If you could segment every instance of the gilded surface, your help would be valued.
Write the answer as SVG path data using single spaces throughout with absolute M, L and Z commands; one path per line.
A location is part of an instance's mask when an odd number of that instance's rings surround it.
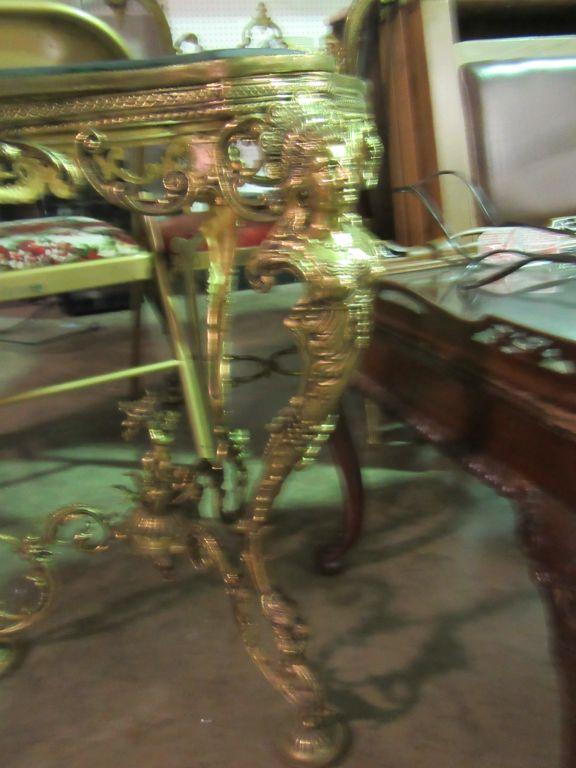
M 94 119 L 77 137 L 77 161 L 89 183 L 110 202 L 146 215 L 174 212 L 198 200 L 209 204 L 211 211 L 202 232 L 210 250 L 206 369 L 219 460 L 230 459 L 241 469 L 241 443 L 230 434 L 226 423 L 227 366 L 225 335 L 235 264 L 235 226 L 238 219 L 275 221 L 272 231 L 248 264 L 253 287 L 268 291 L 278 273 L 289 272 L 305 284 L 304 294 L 284 321 L 297 340 L 303 363 L 300 389 L 272 423 L 261 476 L 253 496 L 235 525 L 241 541 L 239 558 L 227 553 L 197 515 L 202 472 L 213 476 L 219 466 L 183 467 L 173 464 L 169 450 L 172 417 L 149 399 L 128 408 L 124 425 L 130 434 L 144 425 L 152 445 L 137 480 L 136 504 L 121 527 L 113 529 L 112 538 L 122 538 L 168 573 L 173 557 L 186 552 L 196 568 L 214 567 L 221 573 L 246 649 L 266 677 L 298 711 L 298 724 L 285 746 L 292 761 L 309 766 L 328 765 L 345 747 L 345 729 L 326 703 L 322 685 L 306 658 L 307 630 L 292 601 L 272 583 L 264 553 L 265 531 L 272 507 L 290 471 L 311 461 L 333 428 L 338 401 L 369 339 L 374 282 L 379 273 L 378 246 L 353 212 L 360 187 L 373 181 L 380 151 L 364 101 L 364 87 L 356 81 L 334 74 L 297 74 L 288 79 L 281 73 L 265 82 L 248 78 L 218 89 L 223 101 L 198 110 L 178 91 L 182 112 L 162 113 L 162 100 L 169 111 L 175 107 L 169 93 L 153 92 L 155 115 L 138 113 L 134 94 L 111 114 Z M 40 126 L 32 116 L 30 126 L 53 139 L 57 132 L 69 135 L 79 118 L 69 102 L 58 119 Z M 163 143 L 162 158 L 132 171 L 125 148 Z M 33 556 L 31 563 L 44 581 L 35 615 L 41 617 L 51 591 L 44 562 Z M 274 654 L 267 655 L 257 632 L 255 614 L 259 613 L 274 642 Z M 119 126 L 102 133 L 103 120 L 117 120 Z M 70 514 L 94 514 L 81 507 Z M 93 110 L 98 97 L 88 94 Z M 204 99 L 212 86 L 203 84 Z M 50 535 L 34 540 L 49 543 Z
M 51 194 L 61 198 L 73 198 L 85 179 L 75 164 L 67 157 L 53 152 L 43 147 L 31 145 L 21 145 L 17 143 L 5 144 L 0 143 L 0 203 L 27 203 L 34 202 L 47 194 Z
M 32 605 L 11 607 L 5 603 L 0 603 L 0 671 L 3 671 L 13 663 L 15 651 L 11 641 L 44 617 L 52 606 L 55 589 L 55 581 L 50 568 L 53 557 L 53 546 L 68 543 L 86 553 L 105 551 L 115 535 L 106 517 L 99 511 L 87 506 L 76 504 L 61 508 L 50 515 L 47 519 L 42 533 L 37 536 L 27 536 L 21 539 L 6 535 L 0 535 L 0 544 L 8 548 L 25 563 L 27 569 L 23 577 L 33 595 Z
M 289 52 L 272 60 L 264 51 L 261 55 L 251 55 L 246 57 L 216 58 L 183 63 L 179 57 L 175 57 L 169 64 L 162 62 L 155 66 L 134 67 L 129 70 L 105 68 L 86 71 L 22 76 L 0 79 L 0 100 L 9 99 L 13 102 L 26 99 L 49 100 L 92 94 L 137 93 L 145 90 L 166 92 L 176 88 L 187 88 L 219 83 L 238 84 L 248 81 L 262 81 L 267 79 L 271 83 L 318 75 L 331 75 L 335 70 L 335 62 L 325 54 L 293 54 Z M 355 88 L 363 88 L 362 84 L 358 81 Z
M 334 427 L 336 407 L 370 335 L 374 280 L 380 272 L 377 244 L 352 212 L 364 176 L 374 172 L 366 158 L 373 158 L 374 144 L 366 155 L 367 125 L 344 121 L 336 114 L 305 101 L 298 106 L 276 108 L 261 141 L 274 158 L 284 200 L 283 212 L 272 232 L 248 265 L 254 287 L 266 291 L 280 272 L 289 272 L 305 283 L 305 293 L 284 322 L 296 338 L 303 362 L 300 389 L 270 427 L 271 434 L 264 455 L 264 468 L 241 529 L 246 538 L 244 557 L 265 618 L 269 622 L 281 662 L 275 673 L 256 658 L 267 677 L 296 705 L 300 714 L 300 728 L 293 735 L 289 751 L 293 759 L 306 763 L 314 755 L 321 765 L 334 758 L 343 745 L 344 732 L 325 703 L 323 689 L 305 657 L 306 630 L 290 602 L 271 584 L 262 550 L 266 524 L 274 502 L 291 470 L 312 460 L 320 444 Z
M 58 121 L 58 128 L 62 131 L 70 130 L 67 121 L 72 121 L 76 126 L 80 117 L 95 126 L 99 121 L 117 117 L 125 126 L 147 122 L 162 123 L 167 113 L 173 118 L 178 117 L 180 123 L 190 120 L 191 126 L 198 131 L 204 118 L 220 116 L 225 111 L 229 118 L 238 114 L 238 110 L 255 114 L 261 113 L 269 104 L 301 94 L 314 94 L 317 98 L 344 99 L 348 110 L 365 111 L 363 83 L 349 78 L 319 71 L 305 73 L 297 77 L 280 74 L 272 80 L 265 76 L 241 78 L 191 86 L 100 93 L 92 94 L 89 90 L 76 92 L 72 96 L 66 93 L 46 97 L 41 95 L 34 98 L 11 95 L 0 99 L 0 127 L 5 136 L 14 135 L 19 125 L 25 133 L 35 124 L 46 133 L 50 133 L 52 121 Z M 127 143 L 132 144 L 135 138 L 133 131 Z
M 263 2 L 258 3 L 255 15 L 244 28 L 242 34 L 242 41 L 239 47 L 253 47 L 268 48 L 287 47 L 283 34 L 280 28 L 270 17 L 266 6 Z
M 77 155 L 85 177 L 92 187 L 113 204 L 143 215 L 167 215 L 178 212 L 197 197 L 197 178 L 194 168 L 190 169 L 189 157 L 192 153 L 191 145 L 187 142 L 174 142 L 166 148 L 163 160 L 158 163 L 149 163 L 139 172 L 133 172 L 125 161 L 124 149 L 109 146 L 105 136 L 94 130 L 80 132 L 77 136 Z M 155 182 L 161 182 L 162 195 L 151 198 L 146 189 Z
M 277 273 L 288 271 L 304 282 L 307 290 L 285 322 L 296 338 L 304 365 L 300 391 L 274 425 L 267 453 L 269 469 L 257 493 L 254 508 L 257 519 L 265 517 L 286 473 L 297 463 L 306 460 L 314 450 L 315 443 L 324 438 L 333 421 L 332 413 L 369 338 L 372 306 L 372 284 L 380 271 L 377 242 L 363 228 L 357 216 L 352 212 L 363 176 L 372 173 L 364 160 L 365 126 L 339 122 L 336 116 L 302 108 L 297 122 L 284 142 L 281 163 L 286 201 L 284 212 L 268 239 L 248 264 L 255 288 L 266 290 Z M 294 116 L 294 109 L 284 111 Z

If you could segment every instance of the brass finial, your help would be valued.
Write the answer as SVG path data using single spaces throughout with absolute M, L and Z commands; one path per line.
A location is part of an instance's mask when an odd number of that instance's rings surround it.
M 269 17 L 266 3 L 260 2 L 257 6 L 255 15 L 245 27 L 242 34 L 242 42 L 239 47 L 273 48 L 288 47 L 283 38 L 283 34 L 279 26 Z

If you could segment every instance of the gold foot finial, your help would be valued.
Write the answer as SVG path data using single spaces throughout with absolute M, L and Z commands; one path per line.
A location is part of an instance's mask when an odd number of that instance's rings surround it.
M 345 722 L 337 720 L 332 721 L 328 718 L 319 724 L 303 722 L 296 728 L 291 731 L 284 741 L 280 743 L 280 748 L 284 757 L 293 765 L 300 768 L 326 768 L 333 765 L 345 755 L 349 748 L 351 741 L 351 731 Z

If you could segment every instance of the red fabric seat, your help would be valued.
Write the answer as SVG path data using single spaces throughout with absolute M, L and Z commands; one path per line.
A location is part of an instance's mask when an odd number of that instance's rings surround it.
M 133 238 L 120 228 L 99 220 L 85 217 L 69 216 L 65 217 L 49 217 L 41 219 L 31 219 L 0 223 L 0 269 L 22 269 L 88 260 L 102 259 L 139 254 L 144 250 Z
M 170 253 L 170 241 L 176 237 L 189 239 L 197 235 L 203 222 L 208 214 L 202 213 L 191 213 L 172 217 L 161 222 L 160 226 L 166 251 Z M 238 228 L 237 233 L 237 248 L 257 247 L 265 238 L 271 229 L 272 223 L 252 222 L 242 222 Z M 202 243 L 199 250 L 206 250 L 206 244 Z

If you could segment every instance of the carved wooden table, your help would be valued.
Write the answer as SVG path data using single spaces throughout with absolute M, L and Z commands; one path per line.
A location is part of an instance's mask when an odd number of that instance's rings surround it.
M 156 61 L 110 62 L 56 69 L 0 72 L 0 137 L 4 142 L 0 202 L 34 201 L 46 193 L 71 197 L 87 180 L 105 199 L 142 217 L 154 247 L 153 216 L 174 213 L 200 200 L 210 211 L 202 232 L 209 246 L 210 277 L 206 347 L 206 379 L 216 456 L 198 444 L 199 456 L 212 464 L 229 456 L 230 434 L 225 418 L 227 309 L 235 263 L 235 232 L 239 219 L 277 222 L 247 266 L 255 289 L 268 289 L 278 273 L 289 272 L 305 284 L 303 295 L 284 322 L 296 337 L 303 360 L 302 386 L 273 424 L 260 479 L 243 515 L 235 524 L 240 552 L 225 552 L 216 537 L 194 513 L 194 478 L 172 463 L 168 449 L 167 420 L 144 404 L 128 410 L 128 431 L 146 422 L 154 446 L 146 457 L 144 491 L 137 514 L 140 532 L 147 527 L 141 516 L 157 521 L 159 500 L 165 517 L 171 514 L 170 498 L 191 498 L 183 534 L 176 546 L 199 568 L 213 567 L 220 572 L 247 650 L 266 677 L 298 709 L 299 721 L 285 748 L 292 761 L 308 766 L 329 764 L 344 749 L 346 729 L 325 702 L 324 691 L 305 654 L 307 632 L 292 603 L 272 586 L 262 548 L 270 510 L 290 471 L 312 460 L 335 425 L 338 402 L 369 339 L 378 248 L 353 212 L 361 185 L 371 182 L 379 149 L 367 110 L 363 82 L 336 73 L 332 58 L 252 50 L 215 52 Z M 46 534 L 21 541 L 19 550 L 47 589 L 49 547 L 62 523 L 86 513 L 89 520 L 104 527 L 107 542 L 127 538 L 126 531 L 107 526 L 105 517 L 78 507 L 50 517 Z M 276 657 L 268 658 L 256 633 L 255 612 L 261 614 L 275 642 Z M 3 614 L 3 638 L 19 628 L 18 620 Z M 127 535 L 137 550 L 145 537 Z M 89 533 L 74 543 L 89 549 Z M 158 268 L 164 256 L 157 252 Z
M 576 303 L 576 285 L 569 281 L 552 290 L 504 296 L 487 290 L 463 291 L 459 286 L 466 272 L 462 267 L 429 272 L 421 271 L 385 284 L 376 305 L 375 334 L 358 383 L 366 393 L 415 426 L 419 432 L 451 454 L 468 469 L 514 501 L 518 510 L 520 538 L 534 579 L 546 601 L 563 695 L 565 768 L 576 768 L 576 472 L 576 330 L 573 314 Z

